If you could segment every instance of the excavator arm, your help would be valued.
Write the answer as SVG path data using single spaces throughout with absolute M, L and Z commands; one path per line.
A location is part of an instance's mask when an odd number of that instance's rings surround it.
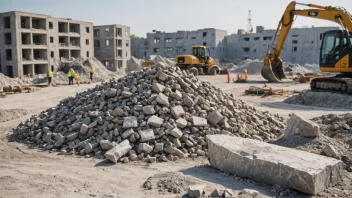
M 331 21 L 339 24 L 348 34 L 349 30 L 352 30 L 352 17 L 345 9 L 336 7 L 315 5 L 313 4 L 306 4 L 298 3 L 293 1 L 287 6 L 285 11 L 279 23 L 275 33 L 275 38 L 273 42 L 274 43 L 277 37 L 277 42 L 275 48 L 273 45 L 269 45 L 266 56 L 264 58 L 264 65 L 261 72 L 263 77 L 269 81 L 276 82 L 280 81 L 286 77 L 283 70 L 282 60 L 280 58 L 281 53 L 288 34 L 291 28 L 294 21 L 294 16 L 301 16 L 319 19 Z M 310 9 L 296 10 L 295 7 L 297 5 L 304 5 L 310 7 Z

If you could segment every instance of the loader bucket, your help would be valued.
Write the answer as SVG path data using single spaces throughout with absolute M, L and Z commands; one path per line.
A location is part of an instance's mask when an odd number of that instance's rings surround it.
M 270 82 L 280 82 L 282 79 L 286 79 L 287 78 L 284 73 L 283 68 L 282 61 L 279 61 L 277 65 L 275 66 L 271 64 L 271 61 L 269 61 L 269 64 L 264 64 L 262 68 L 261 73 L 264 78 Z

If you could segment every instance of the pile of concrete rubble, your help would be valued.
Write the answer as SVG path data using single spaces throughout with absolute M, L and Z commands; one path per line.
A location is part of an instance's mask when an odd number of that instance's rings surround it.
M 71 67 L 79 76 L 80 82 L 90 82 L 90 72 L 91 66 L 94 71 L 93 78 L 93 82 L 97 82 L 106 81 L 112 78 L 117 77 L 124 74 L 124 73 L 120 71 L 115 73 L 107 69 L 100 61 L 93 57 L 93 58 L 84 59 L 82 58 L 73 59 L 58 62 L 54 69 L 53 74 L 53 78 L 52 83 L 57 84 L 68 84 L 68 79 L 67 74 Z M 47 75 L 45 74 L 35 75 L 31 83 L 38 84 L 43 83 L 47 83 Z
M 50 108 L 38 115 L 32 117 L 18 126 L 9 137 L 10 141 L 16 141 L 47 150 L 57 151 L 63 154 L 75 154 L 90 157 L 106 158 L 116 163 L 120 161 L 125 162 L 138 160 L 144 160 L 148 162 L 175 160 L 186 157 L 207 156 L 207 144 L 205 136 L 209 134 L 224 134 L 266 141 L 276 138 L 282 134 L 285 122 L 284 118 L 265 112 L 259 111 L 242 101 L 224 93 L 207 82 L 202 82 L 186 71 L 182 71 L 177 67 L 168 67 L 163 64 L 157 64 L 152 67 L 136 72 L 131 73 L 124 77 L 117 80 L 113 79 L 92 89 L 63 100 L 54 108 Z
M 0 92 L 3 91 L 3 88 L 18 86 L 21 86 L 22 84 L 21 80 L 17 79 L 10 78 L 1 73 L 0 74 Z

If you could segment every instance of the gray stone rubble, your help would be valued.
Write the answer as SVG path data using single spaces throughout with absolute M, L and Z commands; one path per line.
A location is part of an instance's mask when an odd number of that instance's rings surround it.
M 25 143 L 33 147 L 70 154 L 82 155 L 88 157 L 106 158 L 114 162 L 125 162 L 140 160 L 149 162 L 175 160 L 188 157 L 206 156 L 208 152 L 205 136 L 209 134 L 223 134 L 267 141 L 278 137 L 284 128 L 284 118 L 259 111 L 242 101 L 224 93 L 207 82 L 202 82 L 191 74 L 176 67 L 168 67 L 158 64 L 141 71 L 131 73 L 120 79 L 113 79 L 94 88 L 63 100 L 54 108 L 47 109 L 38 115 L 33 116 L 13 130 L 10 140 Z

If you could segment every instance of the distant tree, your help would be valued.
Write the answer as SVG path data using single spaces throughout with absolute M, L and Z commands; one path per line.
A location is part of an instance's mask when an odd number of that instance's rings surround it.
M 144 39 L 144 37 L 140 37 L 133 34 L 129 37 L 132 39 Z

